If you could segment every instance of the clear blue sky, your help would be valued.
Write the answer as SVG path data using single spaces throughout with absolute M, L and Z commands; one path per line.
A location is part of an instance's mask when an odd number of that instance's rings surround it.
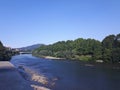
M 16 47 L 21 47 L 30 45 L 38 43 L 51 44 L 58 41 L 65 40 L 73 40 L 79 38 L 93 38 L 101 41 L 104 37 L 110 34 L 116 34 L 120 33 L 120 0 L 0 0 L 0 39 L 4 44 L 5 46 Z

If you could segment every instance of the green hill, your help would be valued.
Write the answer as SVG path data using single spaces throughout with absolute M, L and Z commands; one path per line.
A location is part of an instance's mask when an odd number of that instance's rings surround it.
M 104 38 L 102 42 L 99 41 L 94 39 L 87 39 L 79 38 L 75 40 L 60 41 L 55 43 L 51 45 L 44 45 L 37 49 L 33 51 L 33 55 L 37 56 L 42 57 L 50 56 L 60 58 L 73 59 L 87 61 L 97 61 L 101 60 L 108 63 L 119 63 L 120 61 L 120 34 L 116 35 L 117 36 L 113 35 L 110 35 Z

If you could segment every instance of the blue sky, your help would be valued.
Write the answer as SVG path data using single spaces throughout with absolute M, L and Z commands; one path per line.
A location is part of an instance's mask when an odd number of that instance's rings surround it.
M 51 44 L 58 41 L 65 40 L 73 40 L 79 38 L 93 38 L 102 41 L 104 37 L 110 34 L 116 34 L 120 33 L 120 0 L 0 0 L 0 39 L 4 44 L 5 46 L 16 47 L 21 47 L 30 45 L 38 43 Z

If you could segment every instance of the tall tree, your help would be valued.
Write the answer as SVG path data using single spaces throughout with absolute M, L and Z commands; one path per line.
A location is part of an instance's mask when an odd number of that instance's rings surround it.
M 120 34 L 118 34 L 115 38 L 114 42 L 114 46 L 112 52 L 112 58 L 114 63 L 116 63 L 120 62 Z
M 110 35 L 106 37 L 105 38 L 102 42 L 103 48 L 103 59 L 105 62 L 118 63 L 120 60 L 120 34 L 116 35 L 117 36 L 113 35 Z

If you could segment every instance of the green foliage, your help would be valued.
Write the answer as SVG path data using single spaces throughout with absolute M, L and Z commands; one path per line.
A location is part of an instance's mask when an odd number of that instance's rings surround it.
M 62 58 L 70 59 L 74 59 L 88 61 L 104 60 L 104 62 L 107 62 L 116 63 L 120 62 L 120 34 L 116 35 L 117 36 L 113 35 L 110 35 L 104 38 L 102 42 L 99 41 L 94 39 L 89 39 L 91 38 L 87 39 L 79 38 L 73 41 L 73 40 L 64 41 L 60 41 L 55 43 L 51 45 L 42 46 L 39 48 L 33 51 L 34 56 L 35 55 L 44 56 L 52 56 Z
M 92 39 L 86 39 L 80 38 L 73 41 L 71 40 L 65 41 L 60 41 L 51 45 L 43 46 L 42 46 L 38 49 L 37 49 L 34 51 L 33 52 L 34 56 L 35 54 L 39 54 L 39 56 L 52 56 L 61 58 L 72 59 L 76 59 L 83 60 L 81 59 L 88 61 L 86 60 L 90 60 L 90 58 L 95 59 L 100 59 L 101 57 L 102 52 L 101 49 L 101 43 L 99 41 Z M 91 57 L 88 57 L 89 56 Z
M 120 61 L 120 34 L 116 35 L 117 36 L 114 35 L 110 35 L 106 37 L 105 38 L 102 42 L 103 50 L 103 60 L 106 62 L 115 63 L 119 63 Z
M 2 43 L 0 41 L 0 61 L 9 61 L 10 60 L 12 56 L 16 54 L 16 52 L 12 52 L 14 51 L 8 49 L 4 47 Z
M 78 56 L 80 55 L 75 55 L 75 59 L 85 61 L 91 61 L 92 59 L 91 55 L 84 55 Z
M 0 51 L 4 50 L 4 48 L 2 42 L 0 40 Z
M 112 62 L 115 63 L 116 63 L 120 62 L 120 48 L 114 48 L 112 51 Z

